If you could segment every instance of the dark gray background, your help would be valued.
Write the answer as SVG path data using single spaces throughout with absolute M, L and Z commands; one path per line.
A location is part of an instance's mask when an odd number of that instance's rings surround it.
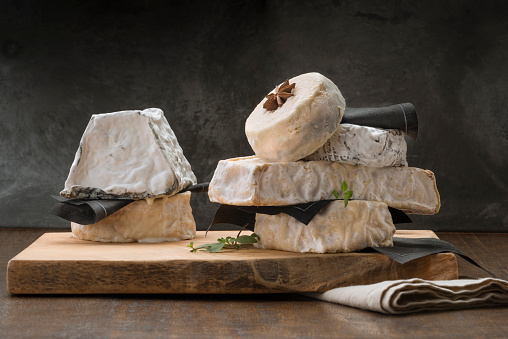
M 142 1 L 0 1 L 0 227 L 68 227 L 69 223 L 47 213 L 53 203 L 49 195 L 58 193 L 62 189 L 82 134 L 92 114 L 150 107 L 162 108 L 199 180 L 209 182 L 219 159 L 253 154 L 244 134 L 244 123 L 253 108 L 277 83 L 299 74 L 314 71 L 324 74 L 335 82 L 351 107 L 390 105 L 410 101 L 418 110 L 420 122 L 419 141 L 408 141 L 409 165 L 432 170 L 436 175 L 442 202 L 441 212 L 434 216 L 414 216 L 415 224 L 400 227 L 461 231 L 508 231 L 508 225 L 508 150 L 507 113 L 508 95 L 508 6 L 502 1 L 227 1 L 188 2 Z M 202 194 L 193 198 L 193 208 L 199 229 L 205 228 L 211 219 L 216 207 Z

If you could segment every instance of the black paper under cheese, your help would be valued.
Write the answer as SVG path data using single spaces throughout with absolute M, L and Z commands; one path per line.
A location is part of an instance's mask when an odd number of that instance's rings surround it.
M 234 206 L 238 209 L 250 213 L 254 214 L 258 213 L 262 214 L 275 215 L 282 213 L 284 213 L 290 216 L 307 225 L 308 225 L 313 218 L 325 207 L 331 202 L 335 200 L 333 199 L 329 200 L 323 200 L 307 203 L 293 205 L 283 206 Z
M 217 224 L 231 224 L 243 227 L 247 224 L 246 229 L 253 231 L 255 222 L 255 213 L 274 215 L 284 213 L 289 215 L 306 225 L 326 206 L 336 199 L 331 199 L 307 203 L 287 206 L 246 206 L 224 205 L 220 205 L 209 228 Z M 402 211 L 389 207 L 389 211 L 391 215 L 394 224 L 405 223 L 412 223 L 411 219 Z
M 432 238 L 407 238 L 393 237 L 393 247 L 368 247 L 358 252 L 369 252 L 376 251 L 389 257 L 400 264 L 404 264 L 413 260 L 430 255 L 440 253 L 449 252 L 457 254 L 469 262 L 485 271 L 495 277 L 491 272 L 484 268 L 451 244 L 440 239 Z M 256 213 L 260 213 L 273 215 L 281 213 L 286 213 L 279 210 L 286 207 L 286 211 L 291 211 L 294 206 L 272 207 L 258 207 L 244 206 L 220 205 L 209 228 L 217 224 L 231 224 L 239 226 L 254 232 L 255 217 Z M 408 216 L 400 210 L 389 208 L 392 215 L 403 220 L 406 218 L 411 222 Z M 316 214 L 320 211 L 316 209 L 313 210 L 314 205 L 324 207 L 327 203 L 319 204 L 308 203 L 296 206 L 308 205 L 306 210 Z M 329 202 L 334 200 L 327 200 Z
M 69 221 L 75 222 L 82 225 L 89 225 L 94 224 L 133 202 L 135 200 L 127 199 L 114 199 L 92 200 L 71 200 L 56 196 L 52 197 L 61 202 L 55 205 L 50 211 L 50 213 L 60 217 Z
M 189 186 L 178 193 L 181 193 L 189 191 L 195 193 L 204 193 L 208 192 L 209 184 L 209 182 L 204 182 L 206 183 L 201 183 Z
M 403 264 L 419 258 L 434 254 L 449 252 L 457 254 L 472 264 L 482 269 L 494 277 L 496 276 L 480 265 L 453 245 L 443 240 L 434 238 L 409 238 L 393 237 L 393 247 L 371 247 L 363 251 L 367 251 L 370 249 L 386 255 L 398 263 Z
M 452 252 L 461 255 L 465 255 L 454 246 L 449 243 L 439 239 L 433 238 L 407 238 L 393 237 L 393 247 L 371 247 L 375 250 L 388 256 L 400 264 L 404 264 L 412 260 L 432 254 L 447 252 Z
M 58 204 L 54 205 L 50 211 L 50 213 L 72 222 L 73 222 L 83 225 L 89 225 L 94 224 L 119 210 L 135 200 L 125 198 L 119 199 L 97 199 L 89 200 L 67 199 L 60 196 L 51 196 L 59 202 Z M 208 192 L 209 182 L 189 186 L 180 192 L 184 192 L 188 191 L 196 193 Z
M 404 131 L 407 135 L 416 140 L 418 133 L 418 120 L 416 111 L 414 107 L 411 103 L 403 103 L 386 107 L 374 108 L 356 108 L 346 107 L 341 123 L 346 123 L 358 125 L 374 127 L 386 129 L 398 129 Z

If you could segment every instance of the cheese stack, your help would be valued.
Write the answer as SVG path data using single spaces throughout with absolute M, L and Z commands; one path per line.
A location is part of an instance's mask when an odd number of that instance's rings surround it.
M 399 209 L 407 213 L 436 214 L 441 206 L 433 172 L 407 166 L 404 134 L 398 130 L 388 130 L 340 123 L 345 110 L 345 101 L 337 87 L 328 79 L 319 73 L 308 73 L 293 78 L 280 85 L 259 104 L 246 121 L 245 130 L 249 142 L 257 156 L 220 160 L 210 184 L 209 195 L 210 201 L 230 205 L 253 206 L 278 206 L 293 205 L 334 198 L 332 191 L 339 190 L 344 180 L 354 193 L 346 208 L 342 200 L 332 201 L 306 225 L 286 214 L 271 215 L 257 214 L 254 230 L 260 237 L 257 247 L 297 252 L 349 252 L 372 246 L 393 246 L 392 238 L 395 229 L 388 206 Z M 273 98 L 277 100 L 276 105 L 269 101 Z
M 64 188 L 60 195 L 69 199 L 93 200 L 100 205 L 100 199 L 113 199 L 126 198 L 136 200 L 125 207 L 92 225 L 71 224 L 73 235 L 79 239 L 106 242 L 154 242 L 193 239 L 197 231 L 190 204 L 190 192 L 178 193 L 185 188 L 196 183 L 196 178 L 169 124 L 160 109 L 151 109 L 124 111 L 93 115 L 83 135 Z

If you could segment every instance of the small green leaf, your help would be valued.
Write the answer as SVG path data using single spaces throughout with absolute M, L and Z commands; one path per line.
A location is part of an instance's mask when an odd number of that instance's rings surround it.
M 217 239 L 217 243 L 203 244 L 193 248 L 193 242 L 186 246 L 192 248 L 191 252 L 203 251 L 207 251 L 211 253 L 215 253 L 220 251 L 223 249 L 242 249 L 241 244 L 251 244 L 256 243 L 259 238 L 257 234 L 253 233 L 249 235 L 240 236 L 240 232 L 237 239 L 230 236 L 225 238 L 221 237 L 222 238 Z
M 348 203 L 348 199 L 346 196 L 344 199 L 344 207 L 347 207 Z
M 347 188 L 347 184 L 344 180 L 341 185 L 341 190 L 342 192 L 346 192 Z
M 198 250 L 205 250 L 209 252 L 214 253 L 218 252 L 226 245 L 223 243 L 212 243 L 210 244 L 206 244 L 200 245 L 196 247 L 195 248 L 196 252 Z
M 215 253 L 220 251 L 226 245 L 223 243 L 213 243 L 205 249 L 211 253 Z
M 194 252 L 198 251 L 193 247 L 193 242 L 189 242 L 191 243 L 186 246 L 190 248 L 191 248 L 190 252 Z
M 194 249 L 203 249 L 210 246 L 217 244 L 215 243 L 211 243 L 207 244 L 203 244 L 195 247 Z
M 336 199 L 339 199 L 340 198 L 340 194 L 337 190 L 333 190 L 332 192 Z
M 352 191 L 347 191 L 345 192 L 344 193 L 344 198 L 350 199 L 352 197 L 353 193 Z
M 236 240 L 238 243 L 243 244 L 250 244 L 257 243 L 257 239 L 256 238 L 249 235 L 242 235 L 238 237 L 237 236 Z

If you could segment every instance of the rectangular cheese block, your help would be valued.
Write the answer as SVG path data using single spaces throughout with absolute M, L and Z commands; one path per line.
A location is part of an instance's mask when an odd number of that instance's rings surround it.
M 194 238 L 196 233 L 196 225 L 194 220 L 190 203 L 191 192 L 186 192 L 167 197 L 143 199 L 135 201 L 96 223 L 91 225 L 82 225 L 75 223 L 71 223 L 71 227 L 72 233 L 75 238 L 100 242 L 153 242 L 176 241 Z
M 305 253 L 326 253 L 349 252 L 360 250 L 369 247 L 390 247 L 394 245 L 392 239 L 395 229 L 386 203 L 357 200 L 350 201 L 346 208 L 343 201 L 337 200 L 330 203 L 313 218 L 311 222 L 307 225 L 284 213 L 273 215 L 257 214 L 254 231 L 259 237 L 259 241 L 255 246 L 259 248 Z
M 210 184 L 208 193 L 211 201 L 224 204 L 247 206 L 284 206 L 334 198 L 332 191 L 336 190 L 340 191 L 341 182 L 346 181 L 349 189 L 353 191 L 352 199 L 385 202 L 388 206 L 399 209 L 407 213 L 428 215 L 437 213 L 440 208 L 440 199 L 434 175 L 431 171 L 410 167 L 373 167 L 357 166 L 327 161 L 266 162 L 254 156 L 223 160 L 219 162 Z
M 305 160 L 319 160 L 334 161 L 356 165 L 375 167 L 398 166 L 407 166 L 406 154 L 407 152 L 407 147 L 403 132 L 396 129 L 383 129 L 351 124 L 340 124 L 338 129 L 327 142 L 319 148 L 312 154 L 306 157 Z

